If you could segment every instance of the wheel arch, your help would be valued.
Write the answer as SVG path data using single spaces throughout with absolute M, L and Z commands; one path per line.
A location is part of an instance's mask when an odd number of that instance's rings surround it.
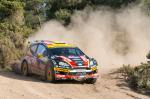
M 21 63 L 21 67 L 20 65 L 21 68 L 20 68 L 22 72 L 22 65 L 25 61 L 27 64 L 28 72 L 31 73 L 32 73 L 31 69 L 30 64 L 27 59 L 23 59 Z
M 46 78 L 47 74 L 47 71 L 50 66 L 53 72 L 52 74 L 54 78 L 52 82 L 55 82 L 55 74 L 54 67 L 55 67 L 54 63 L 50 60 L 49 61 L 45 68 L 45 78 L 47 81 L 47 76 Z
M 55 67 L 53 62 L 51 61 L 53 60 L 49 60 L 47 65 L 45 67 L 45 72 L 49 66 L 53 66 L 53 69 Z
M 22 67 L 24 62 L 26 62 L 28 64 L 27 60 L 25 59 L 23 59 L 21 63 L 21 68 L 20 68 L 22 72 Z

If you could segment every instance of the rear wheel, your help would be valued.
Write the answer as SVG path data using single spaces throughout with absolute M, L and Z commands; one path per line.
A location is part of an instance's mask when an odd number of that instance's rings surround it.
M 46 70 L 46 80 L 49 82 L 55 82 L 55 75 L 54 70 L 52 66 L 48 66 Z
M 22 70 L 22 75 L 24 76 L 28 76 L 28 65 L 26 61 L 25 60 L 22 64 L 22 68 L 21 72 Z
M 92 84 L 96 83 L 97 79 L 98 78 L 90 78 L 86 80 L 85 79 L 85 83 L 90 84 Z

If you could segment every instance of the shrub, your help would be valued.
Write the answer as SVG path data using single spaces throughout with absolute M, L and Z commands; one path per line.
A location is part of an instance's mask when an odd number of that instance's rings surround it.
M 58 10 L 55 14 L 56 19 L 60 21 L 62 21 L 62 23 L 67 24 L 71 21 L 70 20 L 71 12 L 69 10 L 63 9 L 59 9 L 61 10 Z
M 24 49 L 24 44 L 26 37 L 28 37 L 30 31 L 29 29 L 24 27 L 25 26 L 20 26 L 12 24 L 6 23 L 7 22 L 3 23 L 0 23 L 0 57 L 1 55 L 0 60 L 0 66 L 2 67 L 7 66 L 13 61 L 18 59 L 22 56 L 24 51 L 21 49 Z
M 150 90 L 150 64 L 144 63 L 140 63 L 142 64 L 136 67 L 132 67 L 129 65 L 125 66 L 125 64 L 121 69 L 120 67 L 119 71 L 123 76 L 125 79 L 129 84 L 132 88 L 139 90 L 143 89 L 146 90 Z

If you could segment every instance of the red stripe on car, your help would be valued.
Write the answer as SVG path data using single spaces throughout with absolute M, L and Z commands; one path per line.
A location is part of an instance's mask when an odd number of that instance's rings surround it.
M 89 63 L 89 61 L 86 57 L 82 56 L 79 57 L 82 59 L 83 63 L 84 66 L 88 67 Z
M 77 66 L 77 64 L 73 61 L 70 59 L 63 56 L 60 56 L 63 60 L 64 61 L 66 62 L 73 67 L 73 68 Z

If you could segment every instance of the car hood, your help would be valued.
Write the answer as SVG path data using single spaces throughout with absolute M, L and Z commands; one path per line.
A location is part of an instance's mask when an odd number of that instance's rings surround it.
M 65 62 L 69 64 L 72 68 L 80 68 L 81 67 L 82 68 L 89 67 L 89 59 L 85 56 L 57 56 L 60 58 Z

